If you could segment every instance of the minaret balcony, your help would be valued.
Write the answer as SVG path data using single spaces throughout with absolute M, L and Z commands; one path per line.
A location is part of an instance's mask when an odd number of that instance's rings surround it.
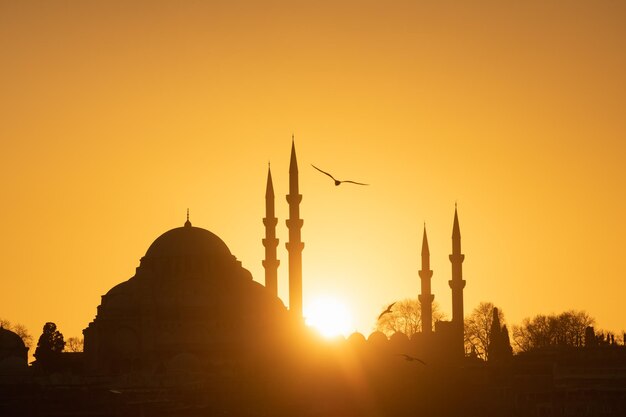
M 418 297 L 418 299 L 422 304 L 427 303 L 432 303 L 434 300 L 434 295 L 432 294 L 419 294 Z
M 274 259 L 267 259 L 262 261 L 262 266 L 265 268 L 275 269 L 279 267 L 280 263 L 280 260 Z
M 276 227 L 278 218 L 273 217 L 269 217 L 271 218 L 263 218 L 263 224 L 267 227 Z
M 433 275 L 433 271 L 431 270 L 422 270 L 418 271 L 418 274 L 421 279 L 431 279 Z
M 286 221 L 286 225 L 289 229 L 296 228 L 302 228 L 303 224 L 303 219 L 287 219 Z
M 290 194 L 286 195 L 287 202 L 290 204 L 300 204 L 302 200 L 302 194 L 298 194 L 297 191 L 294 193 L 290 192 Z
M 287 242 L 286 245 L 286 249 L 290 252 L 294 251 L 298 252 L 303 250 L 304 246 L 304 243 L 302 242 Z
M 460 290 L 464 289 L 466 285 L 466 281 L 461 279 L 459 280 L 450 280 L 448 281 L 449 285 L 452 290 Z
M 278 238 L 263 238 L 262 241 L 263 246 L 267 248 L 268 247 L 273 248 L 277 247 L 279 242 Z
M 449 255 L 449 260 L 453 263 L 459 262 L 461 263 L 464 261 L 465 257 L 465 255 L 460 253 L 454 253 Z

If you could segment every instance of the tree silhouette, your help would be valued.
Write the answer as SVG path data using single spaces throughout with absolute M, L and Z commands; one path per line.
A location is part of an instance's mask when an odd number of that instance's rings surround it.
M 514 326 L 513 331 L 513 336 L 514 342 L 518 350 L 525 352 L 550 346 L 582 346 L 586 336 L 590 337 L 587 328 L 595 323 L 595 319 L 590 316 L 584 311 L 578 311 L 572 310 L 556 315 L 537 315 L 532 318 L 525 318 L 520 326 Z
M 501 310 L 496 308 L 492 302 L 481 302 L 464 321 L 465 344 L 467 349 L 475 351 L 477 356 L 485 360 L 489 360 L 489 354 L 492 341 L 492 332 L 495 330 L 494 323 L 498 329 L 497 335 L 500 337 L 503 331 L 500 326 L 504 321 L 504 316 Z M 504 345 L 505 342 L 498 339 L 497 346 Z M 494 321 L 494 310 L 497 315 Z M 508 339 L 508 330 L 506 338 Z
M 32 337 L 25 326 L 19 323 L 13 324 L 8 320 L 0 318 L 0 326 L 15 333 L 21 338 L 24 343 L 26 347 L 30 348 L 32 344 Z
M 588 327 L 585 333 L 585 346 L 589 346 L 591 347 L 596 346 L 623 345 L 623 339 L 618 334 L 617 338 L 614 333 L 614 332 L 606 330 L 600 329 L 595 329 L 592 327 Z
M 17 323 L 18 324 L 14 324 L 11 330 L 19 336 L 20 336 L 26 347 L 30 348 L 32 344 L 32 337 L 29 333 L 27 329 L 24 325 Z
M 513 348 L 510 340 L 508 328 L 507 328 L 506 324 L 502 326 L 501 334 L 502 334 L 504 349 L 504 354 L 507 358 L 508 357 L 512 356 L 513 352 Z
M 75 337 L 69 337 L 65 345 L 65 351 L 72 352 L 83 352 L 84 346 L 84 340 L 83 338 Z
M 66 345 L 62 334 L 58 331 L 55 323 L 49 322 L 43 326 L 43 332 L 38 341 L 37 347 L 34 356 L 37 360 L 37 363 L 46 371 L 50 371 L 55 369 L 59 362 L 60 355 Z
M 593 347 L 597 345 L 597 341 L 594 329 L 592 326 L 587 326 L 585 330 L 584 343 L 585 347 Z
M 396 302 L 392 308 L 391 313 L 387 313 L 377 321 L 375 330 L 383 333 L 389 337 L 395 333 L 400 332 L 410 337 L 414 334 L 422 331 L 421 312 L 421 302 L 417 299 L 407 298 Z M 433 301 L 432 306 L 432 317 L 434 321 L 445 320 L 445 314 L 439 311 L 439 304 Z
M 496 362 L 504 360 L 512 356 L 512 350 L 506 325 L 500 326 L 500 313 L 495 306 L 492 311 L 492 316 L 493 318 L 489 336 L 489 343 L 487 353 L 487 359 L 491 362 Z

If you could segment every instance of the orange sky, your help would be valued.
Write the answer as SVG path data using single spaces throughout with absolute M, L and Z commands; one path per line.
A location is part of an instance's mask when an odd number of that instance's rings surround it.
M 149 244 L 164 231 L 183 224 L 188 206 L 193 224 L 217 233 L 255 277 L 262 282 L 264 194 L 267 162 L 271 159 L 279 220 L 280 293 L 287 301 L 286 202 L 290 140 L 295 132 L 301 179 L 304 252 L 304 303 L 328 294 L 341 300 L 353 312 L 356 329 L 369 334 L 381 307 L 396 299 L 418 296 L 422 222 L 428 225 L 435 298 L 450 318 L 449 260 L 454 203 L 457 199 L 463 241 L 466 315 L 483 299 L 501 307 L 509 324 L 535 314 L 585 308 L 603 329 L 626 329 L 622 308 L 626 286 L 623 270 L 626 200 L 624 191 L 626 143 L 626 4 L 618 1 L 518 2 L 373 2 L 260 2 L 142 1 L 0 2 L 0 186 L 1 272 L 0 317 L 27 325 L 36 340 L 45 321 L 55 321 L 66 337 L 78 336 L 94 316 L 101 296 L 117 283 L 130 278 Z M 373 184 L 367 188 L 335 186 L 309 166 L 310 162 L 341 176 Z

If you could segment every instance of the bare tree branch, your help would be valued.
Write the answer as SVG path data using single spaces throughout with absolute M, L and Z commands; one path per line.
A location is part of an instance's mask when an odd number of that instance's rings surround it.
M 387 313 L 380 318 L 376 324 L 375 330 L 382 332 L 389 337 L 395 333 L 400 332 L 410 337 L 414 334 L 422 331 L 421 312 L 421 304 L 418 299 L 412 299 L 408 298 L 403 300 L 396 302 L 392 309 L 391 313 Z M 445 319 L 445 314 L 439 311 L 439 307 L 437 303 L 433 301 L 432 308 L 432 315 L 434 321 Z

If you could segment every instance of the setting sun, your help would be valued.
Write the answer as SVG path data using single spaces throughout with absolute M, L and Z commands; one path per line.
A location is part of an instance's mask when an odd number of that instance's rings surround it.
M 347 335 L 352 329 L 352 317 L 346 306 L 335 299 L 328 297 L 316 299 L 307 306 L 304 313 L 307 326 L 313 327 L 319 331 L 322 336 L 329 338 L 341 335 Z

